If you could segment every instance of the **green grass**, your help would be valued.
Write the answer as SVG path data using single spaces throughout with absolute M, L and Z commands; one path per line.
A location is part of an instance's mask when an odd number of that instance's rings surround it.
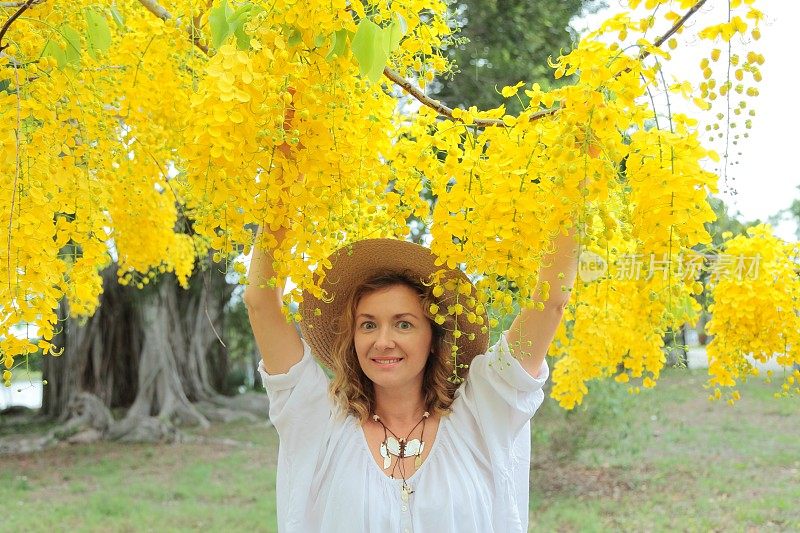
M 614 383 L 597 384 L 581 407 L 567 414 L 548 399 L 534 419 L 530 517 L 531 531 L 800 531 L 800 407 L 797 399 L 773 400 L 773 388 L 755 380 L 741 387 L 743 398 L 735 407 L 706 401 L 702 372 L 669 369 L 655 389 L 632 397 Z M 58 447 L 36 454 L 0 457 L 0 499 L 3 503 L 0 529 L 11 531 L 233 531 L 275 531 L 275 469 L 278 441 L 274 430 L 262 424 L 231 423 L 216 425 L 202 434 L 206 442 L 165 445 L 127 445 L 108 443 Z M 38 420 L 15 429 L 33 435 L 50 427 Z M 0 436 L 11 434 L 14 428 L 0 423 Z
M 774 387 L 755 380 L 740 387 L 743 398 L 733 408 L 722 402 L 708 402 L 702 371 L 666 370 L 657 388 L 632 397 L 610 382 L 596 386 L 582 408 L 568 415 L 547 401 L 535 418 L 530 520 L 532 530 L 575 531 L 724 531 L 800 531 L 800 404 L 797 399 L 773 400 Z M 579 440 L 579 446 L 564 445 Z
M 201 529 L 216 531 L 276 531 L 275 506 L 275 465 L 277 454 L 277 434 L 265 424 L 232 423 L 215 427 L 205 435 L 209 442 L 171 445 L 116 444 L 108 443 L 61 447 L 26 456 L 1 457 L 0 494 L 5 504 L 1 528 L 10 531 L 187 531 Z M 224 444 L 220 441 L 221 436 L 238 439 L 239 445 Z

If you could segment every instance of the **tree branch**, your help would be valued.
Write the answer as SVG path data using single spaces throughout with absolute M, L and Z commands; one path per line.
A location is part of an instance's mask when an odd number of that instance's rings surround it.
M 425 95 L 423 91 L 404 78 L 398 73 L 386 66 L 383 72 L 384 76 L 399 86 L 421 103 L 435 110 L 438 114 L 449 118 L 453 120 L 460 120 L 453 117 L 453 110 L 441 102 Z M 502 119 L 475 119 L 474 124 L 479 127 L 484 127 L 504 126 Z M 556 111 L 558 109 L 548 109 L 536 113 L 531 117 L 531 121 L 537 120 Z
M 198 13 L 192 20 L 192 28 L 200 28 L 200 22 L 202 18 L 202 13 Z M 207 0 L 206 9 L 208 10 L 212 8 L 213 6 L 213 0 Z
M 30 3 L 32 5 L 42 3 L 46 0 L 35 0 L 32 2 L 28 2 L 25 0 L 19 0 L 17 1 L 12 1 L 0 2 L 0 8 L 19 8 L 23 7 L 26 3 Z
M 156 16 L 166 22 L 174 17 L 169 12 L 155 0 L 139 0 L 139 3 Z M 199 36 L 194 33 L 192 28 L 187 28 L 187 32 L 191 41 L 199 49 L 207 56 L 209 52 L 207 46 L 201 42 Z
M 34 4 L 42 2 L 44 0 L 28 0 L 24 2 L 16 2 L 4 7 L 18 7 L 19 9 L 13 14 L 8 19 L 0 30 L 0 53 L 10 45 L 7 44 L 3 45 L 2 42 L 5 35 L 14 21 L 18 18 L 28 9 Z
M 677 20 L 673 26 L 664 34 L 654 42 L 654 47 L 660 47 L 665 42 L 683 26 L 706 2 L 708 0 L 700 0 L 691 8 L 690 8 L 684 16 Z M 651 54 L 649 52 L 645 51 L 640 54 L 639 59 L 642 60 Z
M 385 67 L 383 72 L 384 76 L 397 85 L 422 104 L 433 109 L 440 115 L 453 120 L 460 120 L 453 117 L 453 109 L 438 100 L 428 97 L 424 92 L 391 68 Z M 659 47 L 676 32 L 705 4 L 707 0 L 700 0 L 663 35 L 656 40 L 654 45 Z M 164 21 L 170 20 L 173 16 L 155 0 L 138 0 L 144 7 Z M 476 119 L 473 124 L 482 128 L 489 127 L 504 126 L 502 119 Z M 561 108 L 557 107 L 536 112 L 531 116 L 530 120 L 535 121 L 555 113 Z M 189 29 L 190 40 L 207 55 L 209 49 L 200 42 L 198 37 L 194 35 Z M 639 54 L 639 61 L 644 59 L 651 54 L 646 51 Z
M 453 110 L 441 102 L 429 97 L 420 89 L 391 69 L 387 67 L 384 70 L 384 75 L 407 92 L 421 103 L 433 109 L 442 116 L 455 120 L 452 115 Z M 654 42 L 654 46 L 659 47 L 673 35 L 705 4 L 707 0 L 700 0 L 679 19 L 675 22 L 671 28 Z M 499 119 L 477 119 L 473 122 L 479 127 L 485 127 L 504 126 L 503 121 Z M 535 121 L 558 112 L 559 108 L 553 108 L 540 111 L 532 115 L 530 120 Z M 650 55 L 650 51 L 643 51 L 637 59 L 642 60 Z

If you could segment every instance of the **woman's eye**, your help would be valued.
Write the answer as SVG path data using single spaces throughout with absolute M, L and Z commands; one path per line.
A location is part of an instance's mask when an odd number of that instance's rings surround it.
M 373 329 L 374 325 L 374 323 L 370 322 L 365 322 L 361 324 L 362 329 L 370 330 L 368 329 Z
M 401 329 L 409 329 L 411 328 L 411 324 L 409 322 L 405 321 L 402 321 L 398 323 L 398 327 Z

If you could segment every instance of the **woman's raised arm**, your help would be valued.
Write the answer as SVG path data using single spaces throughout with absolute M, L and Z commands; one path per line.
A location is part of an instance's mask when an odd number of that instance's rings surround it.
M 281 311 L 284 284 L 277 284 L 273 289 L 269 285 L 270 279 L 275 276 L 272 258 L 267 255 L 260 244 L 265 232 L 270 232 L 268 227 L 260 226 L 256 236 L 248 276 L 249 283 L 245 290 L 243 298 L 257 345 L 263 360 L 266 371 L 270 374 L 282 374 L 286 372 L 303 357 L 303 345 L 294 323 L 288 322 Z M 295 113 L 294 102 L 295 90 L 290 86 L 287 91 L 292 97 L 292 101 L 285 111 L 283 128 L 287 133 L 291 129 Z M 293 159 L 292 148 L 285 142 L 278 148 L 287 159 Z M 286 229 L 282 227 L 271 234 L 279 245 L 284 239 Z
M 543 258 L 539 279 L 539 285 L 546 281 L 551 288 L 549 298 L 544 304 L 544 310 L 525 309 L 516 317 L 507 334 L 507 340 L 512 352 L 526 371 L 534 377 L 538 377 L 539 371 L 562 318 L 564 310 L 569 300 L 576 277 L 578 265 L 578 247 L 574 226 L 565 235 L 560 233 L 553 241 L 555 251 Z
M 266 370 L 269 374 L 285 374 L 291 367 L 303 358 L 303 346 L 299 335 L 294 324 L 287 321 L 281 310 L 284 285 L 279 283 L 272 289 L 269 285 L 269 281 L 275 274 L 272 259 L 259 244 L 265 230 L 262 226 L 258 231 L 255 241 L 248 276 L 248 284 L 244 292 L 243 299 L 248 311 L 249 320 Z M 283 239 L 286 231 L 282 228 L 272 234 L 279 244 Z

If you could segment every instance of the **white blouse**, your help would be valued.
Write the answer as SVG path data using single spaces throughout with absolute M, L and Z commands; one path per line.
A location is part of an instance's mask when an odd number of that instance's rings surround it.
M 285 374 L 268 375 L 260 362 L 258 369 L 270 399 L 269 416 L 280 438 L 277 473 L 277 516 L 279 532 L 371 532 L 390 533 L 451 532 L 502 533 L 527 531 L 529 498 L 530 420 L 544 399 L 542 388 L 549 375 L 548 364 L 543 362 L 538 378 L 533 378 L 510 353 L 504 333 L 485 355 L 477 356 L 472 362 L 466 379 L 457 390 L 451 413 L 443 417 L 427 458 L 408 481 L 414 492 L 404 499 L 401 490 L 402 480 L 388 477 L 374 459 L 357 418 L 349 414 L 343 420 L 328 393 L 328 378 L 312 356 L 310 347 L 304 342 L 304 357 Z

